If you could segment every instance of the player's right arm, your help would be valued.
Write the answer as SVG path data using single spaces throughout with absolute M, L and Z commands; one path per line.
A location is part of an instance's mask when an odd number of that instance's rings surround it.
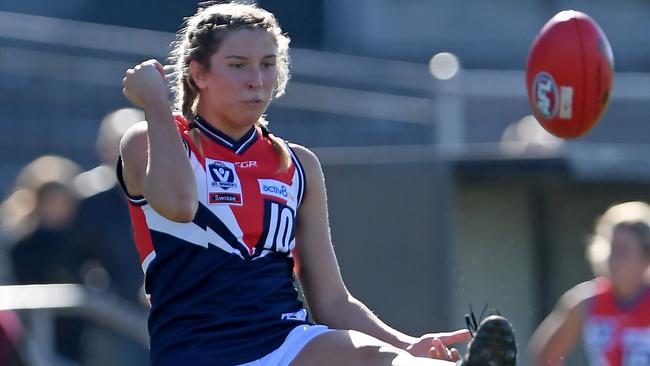
M 588 299 L 594 295 L 594 284 L 590 281 L 578 285 L 566 292 L 558 302 L 554 310 L 540 325 L 532 336 L 529 346 L 529 350 L 533 364 L 537 366 L 562 365 L 564 359 L 572 350 L 581 338 L 585 312 Z
M 184 146 L 174 120 L 169 103 L 162 65 L 153 59 L 142 63 L 127 71 L 123 83 L 123 93 L 133 103 L 144 110 L 146 120 L 131 127 L 121 139 L 120 152 L 123 163 L 123 176 L 128 194 L 136 196 L 143 195 L 154 210 L 168 219 L 180 222 L 187 222 L 192 220 L 198 205 L 194 174 Z

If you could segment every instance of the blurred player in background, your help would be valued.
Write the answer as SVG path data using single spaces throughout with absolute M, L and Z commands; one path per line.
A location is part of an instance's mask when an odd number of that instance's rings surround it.
M 330 239 L 324 180 L 319 161 L 313 153 L 300 145 L 288 144 L 269 132 L 263 115 L 270 101 L 283 94 L 288 77 L 288 39 L 282 32 L 272 14 L 255 6 L 231 3 L 208 6 L 186 21 L 172 53 L 176 116 L 172 114 L 161 64 L 151 59 L 128 70 L 124 82 L 124 94 L 145 112 L 147 122 L 135 125 L 123 136 L 121 147 L 122 165 L 117 169 L 131 204 L 130 209 L 151 306 L 149 320 L 152 365 L 159 366 L 186 364 L 198 366 L 229 365 L 292 366 L 309 365 L 446 365 L 460 358 L 458 352 L 445 346 L 471 337 L 466 330 L 412 337 L 387 326 L 348 292 L 341 277 Z M 490 318 L 479 329 L 467 365 L 481 365 L 490 360 L 506 366 L 515 364 L 514 337 L 508 321 L 500 317 Z M 315 324 L 309 321 L 293 283 L 294 257 L 299 278 Z
M 531 339 L 530 350 L 535 365 L 559 365 L 581 339 L 591 365 L 605 366 L 638 365 L 650 365 L 650 206 L 642 202 L 627 202 L 610 207 L 597 221 L 593 238 L 588 248 L 587 256 L 597 277 L 592 280 L 579 284 L 565 293 L 559 301 L 554 311 L 544 320 Z

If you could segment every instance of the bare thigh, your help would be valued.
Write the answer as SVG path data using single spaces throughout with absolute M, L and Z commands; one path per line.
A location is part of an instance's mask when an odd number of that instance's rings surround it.
M 308 342 L 292 362 L 290 366 L 453 366 L 455 363 L 425 358 L 413 357 L 407 352 L 360 332 L 345 330 L 334 330 L 320 335 Z

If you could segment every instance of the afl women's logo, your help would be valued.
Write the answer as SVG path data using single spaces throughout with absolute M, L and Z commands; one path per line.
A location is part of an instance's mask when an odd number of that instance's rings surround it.
M 224 190 L 235 187 L 238 185 L 234 182 L 235 178 L 235 174 L 229 167 L 224 164 L 220 162 L 216 161 L 208 165 L 211 177 L 213 181 L 212 184 L 215 185 Z
M 546 118 L 552 118 L 556 115 L 558 108 L 558 90 L 557 85 L 551 75 L 546 72 L 540 72 L 535 78 L 532 87 L 532 94 L 535 99 L 535 104 L 539 113 Z

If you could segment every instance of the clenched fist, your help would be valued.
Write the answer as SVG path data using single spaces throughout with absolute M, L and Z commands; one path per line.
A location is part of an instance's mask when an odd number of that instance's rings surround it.
M 129 101 L 135 105 L 142 108 L 152 103 L 168 102 L 168 97 L 164 70 L 162 64 L 155 59 L 151 59 L 143 62 L 126 71 L 125 76 L 122 81 L 123 87 L 122 92 Z

